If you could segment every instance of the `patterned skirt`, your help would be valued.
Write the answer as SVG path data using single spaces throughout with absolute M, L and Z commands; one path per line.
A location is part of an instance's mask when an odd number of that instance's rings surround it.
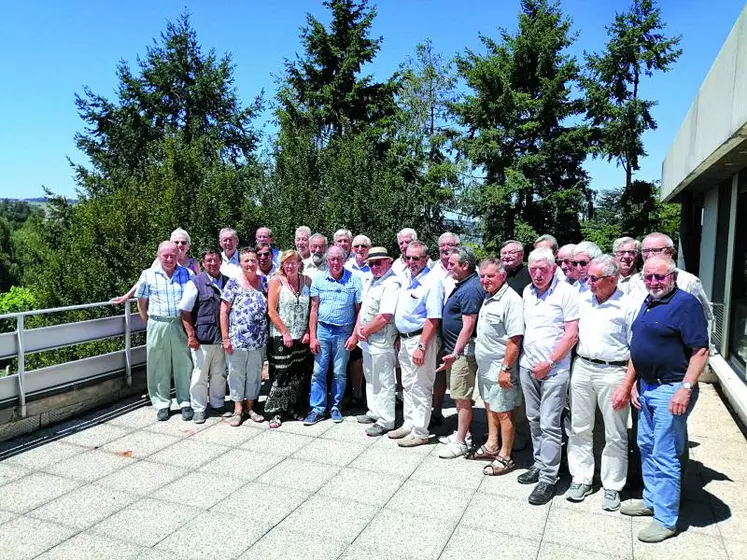
M 269 394 L 264 407 L 265 414 L 293 416 L 307 412 L 309 405 L 310 379 L 313 368 L 314 359 L 308 344 L 302 344 L 300 340 L 294 340 L 293 345 L 289 348 L 284 345 L 281 337 L 271 337 L 268 342 L 268 361 L 271 385 Z

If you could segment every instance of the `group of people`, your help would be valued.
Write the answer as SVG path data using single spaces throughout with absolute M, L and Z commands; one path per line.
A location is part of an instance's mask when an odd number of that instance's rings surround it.
M 201 272 L 189 256 L 190 236 L 180 228 L 159 245 L 157 259 L 127 294 L 112 301 L 119 304 L 134 293 L 147 328 L 147 377 L 149 394 L 159 420 L 169 419 L 172 375 L 182 419 L 203 423 L 209 410 L 229 418 L 231 426 L 268 420 L 274 429 L 290 418 L 311 426 L 327 418 L 340 423 L 347 386 L 353 401 L 367 407 L 357 419 L 367 436 L 395 438 L 402 449 L 430 443 L 430 426 L 444 422 L 442 407 L 447 386 L 457 408 L 455 433 L 440 438 L 439 457 L 487 461 L 482 472 L 490 477 L 514 471 L 513 450 L 531 443 L 534 463 L 516 479 L 533 487 L 528 499 L 532 505 L 546 504 L 555 494 L 564 444 L 572 481 L 565 498 L 578 503 L 591 494 L 595 469 L 592 445 L 597 407 L 604 422 L 605 444 L 601 459 L 602 509 L 654 518 L 637 536 L 645 542 L 658 542 L 676 534 L 683 464 L 687 443 L 687 418 L 698 397 L 698 378 L 708 359 L 710 306 L 699 279 L 675 266 L 673 240 L 661 233 L 648 234 L 641 242 L 626 236 L 615 241 L 608 255 L 590 241 L 560 247 L 552 235 L 539 236 L 525 262 L 523 244 L 512 239 L 503 243 L 499 256 L 478 261 L 473 251 L 449 231 L 438 237 L 438 260 L 432 261 L 415 231 L 405 227 L 397 236 L 400 255 L 393 256 L 365 236 L 338 229 L 330 246 L 327 237 L 302 226 L 295 231 L 295 249 L 278 251 L 269 228 L 257 229 L 254 247 L 240 249 L 235 229 L 220 230 L 219 247 L 204 250 L 200 259 Z M 628 471 L 630 402 L 633 407 L 644 487 L 643 499 L 620 503 Z M 486 410 L 488 434 L 481 446 L 472 445 L 473 398 L 476 388 Z M 256 410 L 265 359 L 269 370 L 269 392 L 261 414 Z M 396 426 L 396 405 L 401 390 L 403 422 Z M 226 377 L 233 410 L 226 409 Z

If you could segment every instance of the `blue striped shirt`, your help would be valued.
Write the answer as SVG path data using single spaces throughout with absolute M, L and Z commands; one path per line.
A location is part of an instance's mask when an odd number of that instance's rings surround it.
M 183 295 L 186 284 L 190 281 L 191 275 L 187 268 L 177 265 L 170 279 L 166 274 L 159 264 L 143 271 L 138 282 L 138 286 L 135 296 L 137 298 L 143 298 L 148 300 L 148 307 L 147 312 L 149 317 L 179 317 L 178 305 Z
M 318 321 L 336 326 L 346 326 L 354 324 L 356 316 L 355 304 L 360 304 L 362 299 L 362 285 L 359 277 L 347 269 L 343 269 L 343 274 L 339 281 L 334 279 L 328 271 L 318 274 L 313 278 L 310 290 L 311 298 L 317 297 L 319 302 L 318 311 Z

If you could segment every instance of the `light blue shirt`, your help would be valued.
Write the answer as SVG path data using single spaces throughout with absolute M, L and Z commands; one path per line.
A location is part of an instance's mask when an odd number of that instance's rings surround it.
M 240 265 L 239 258 L 239 251 L 240 250 L 236 249 L 230 259 L 226 256 L 225 252 L 221 252 L 222 264 L 232 264 L 238 266 Z
M 324 323 L 336 326 L 346 326 L 354 324 L 356 319 L 355 304 L 360 304 L 362 300 L 362 285 L 359 277 L 347 269 L 343 269 L 343 273 L 339 281 L 333 278 L 329 272 L 319 273 L 313 278 L 310 289 L 311 298 L 318 297 L 318 321 Z
M 444 302 L 444 292 L 441 280 L 436 274 L 429 274 L 430 269 L 426 267 L 416 278 L 405 282 L 400 290 L 395 316 L 395 324 L 399 333 L 410 333 L 422 329 L 425 324 L 426 319 L 441 319 Z
M 357 265 L 355 258 L 354 256 L 345 263 L 345 268 L 358 275 L 361 280 L 362 284 L 369 280 L 373 278 L 373 274 L 370 269 L 369 265 L 365 264 L 365 263 L 361 266 Z
M 149 317 L 179 317 L 179 303 L 182 298 L 187 284 L 192 276 L 187 268 L 177 265 L 170 279 L 159 264 L 143 271 L 139 279 L 135 297 L 147 299 L 148 303 L 147 313 Z

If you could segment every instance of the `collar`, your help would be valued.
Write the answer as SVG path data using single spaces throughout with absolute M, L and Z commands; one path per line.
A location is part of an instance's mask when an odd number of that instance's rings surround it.
M 590 292 L 591 296 L 592 305 L 598 306 L 607 304 L 611 302 L 616 301 L 622 298 L 624 294 L 618 286 L 615 291 L 609 298 L 602 303 L 599 302 L 597 298 L 594 294 Z
M 501 287 L 496 293 L 491 296 L 488 296 L 484 299 L 487 301 L 493 300 L 498 301 L 502 298 L 509 288 L 508 282 L 504 282 L 504 283 Z
M 347 282 L 352 276 L 351 271 L 343 267 L 342 277 L 338 280 L 331 276 L 331 275 L 328 269 L 325 277 L 327 281 L 337 283 L 343 284 Z
M 177 264 L 171 277 L 169 278 L 168 274 L 164 270 L 161 265 L 160 261 L 157 261 L 153 268 L 154 272 L 159 273 L 165 277 L 169 280 L 173 280 L 179 273 L 179 269 L 183 269 L 183 266 Z
M 507 271 L 507 276 L 509 277 L 513 277 L 520 273 L 524 268 L 524 264 L 522 261 L 518 266 L 511 271 Z
M 423 284 L 422 279 L 429 273 L 431 269 L 426 266 L 418 275 L 418 276 L 412 279 L 410 285 L 408 289 L 413 289 L 417 283 L 418 286 Z
M 473 271 L 470 275 L 465 278 L 461 280 L 456 282 L 455 288 L 464 284 L 473 278 L 478 276 L 477 272 Z
M 543 295 L 550 295 L 558 285 L 558 278 L 554 275 L 549 286 L 545 292 L 543 292 Z M 532 282 L 530 285 L 530 289 L 534 296 L 538 298 L 542 296 L 538 295 L 536 286 Z
M 675 295 L 679 289 L 675 283 L 674 289 L 668 294 L 662 298 L 658 299 L 654 299 L 650 294 L 645 298 L 644 303 L 648 309 L 660 305 L 665 305 L 671 302 Z

